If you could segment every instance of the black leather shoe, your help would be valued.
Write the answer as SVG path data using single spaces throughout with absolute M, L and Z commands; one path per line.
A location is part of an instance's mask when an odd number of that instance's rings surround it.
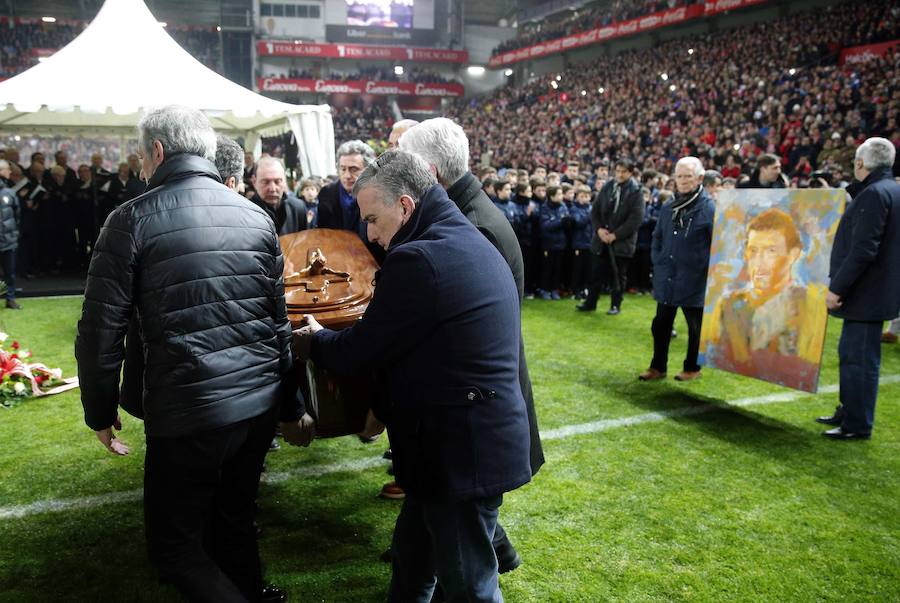
M 287 593 L 281 589 L 273 585 L 267 585 L 263 587 L 260 600 L 264 603 L 279 603 L 287 601 Z
M 830 416 L 821 416 L 814 419 L 817 423 L 829 425 L 838 426 L 842 423 L 845 413 L 841 404 L 836 407 L 834 414 Z
M 821 434 L 826 438 L 838 440 L 867 440 L 871 439 L 871 432 L 852 432 L 844 430 L 841 426 L 824 432 Z
M 576 305 L 576 310 L 580 312 L 592 312 L 596 310 L 596 306 L 591 306 L 585 303 L 581 303 L 581 304 Z
M 15 300 L 7 300 L 6 304 L 6 308 L 16 310 L 22 309 L 22 306 L 18 304 Z
M 514 570 L 522 564 L 522 560 L 516 550 L 508 539 L 498 546 L 495 546 L 495 551 L 498 561 L 498 573 L 503 574 Z

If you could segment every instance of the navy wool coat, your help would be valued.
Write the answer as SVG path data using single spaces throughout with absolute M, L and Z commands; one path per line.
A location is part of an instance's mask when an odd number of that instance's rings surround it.
M 486 238 L 466 219 L 438 184 L 423 196 L 409 220 L 393 238 L 382 268 L 377 274 L 375 293 L 362 319 L 344 331 L 322 330 L 315 335 L 310 357 L 320 367 L 352 375 L 367 369 L 383 369 L 387 376 L 391 409 L 385 418 L 392 446 L 395 476 L 399 485 L 412 495 L 430 499 L 462 500 L 495 496 L 529 482 L 529 426 L 519 380 L 520 319 L 518 295 L 508 264 Z
M 678 224 L 673 222 L 672 202 L 662 207 L 652 238 L 651 255 L 653 266 L 653 285 L 654 299 L 664 305 L 699 308 L 703 306 L 709 264 L 715 206 L 711 197 L 701 188 L 698 198 L 688 207 L 684 209 L 684 215 L 679 217 Z
M 838 317 L 856 321 L 882 321 L 895 319 L 900 311 L 900 185 L 894 182 L 891 169 L 873 171 L 862 183 L 861 190 L 849 204 L 839 224 L 832 250 L 830 272 L 831 281 L 829 289 L 842 298 L 843 305 L 830 313 Z

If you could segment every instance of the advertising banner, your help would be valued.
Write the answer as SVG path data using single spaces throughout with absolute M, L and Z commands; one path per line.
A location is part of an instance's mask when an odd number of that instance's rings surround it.
M 876 58 L 884 57 L 890 49 L 900 45 L 900 40 L 894 40 L 889 42 L 845 48 L 841 51 L 839 59 L 840 65 L 850 64 L 850 65 L 868 62 Z
M 257 42 L 257 56 L 338 58 L 362 60 L 379 60 L 456 63 L 463 64 L 468 63 L 469 58 L 468 51 L 420 47 L 390 46 L 353 44 L 307 43 L 297 43 L 290 41 L 270 41 L 262 40 Z
M 460 97 L 464 95 L 464 85 L 456 83 L 418 83 L 360 80 L 351 80 L 347 81 L 316 79 L 292 79 L 264 77 L 257 80 L 258 91 L 268 92 L 315 93 L 326 94 L 357 94 L 437 97 Z

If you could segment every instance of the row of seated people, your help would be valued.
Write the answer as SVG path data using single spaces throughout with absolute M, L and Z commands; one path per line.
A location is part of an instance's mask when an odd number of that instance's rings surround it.
M 883 136 L 900 146 L 900 104 L 895 85 L 900 79 L 900 52 L 891 51 L 866 63 L 838 65 L 835 52 L 862 39 L 900 38 L 900 11 L 887 0 L 864 3 L 848 2 L 734 30 L 664 42 L 655 48 L 635 50 L 569 68 L 518 86 L 510 85 L 482 96 L 456 102 L 448 113 L 468 132 L 473 162 L 532 170 L 537 165 L 557 165 L 572 160 L 589 165 L 613 162 L 624 156 L 644 168 L 669 173 L 678 157 L 691 155 L 707 159 L 727 177 L 749 172 L 758 157 L 766 153 L 778 155 L 786 173 L 799 181 L 823 170 L 849 179 L 854 148 L 869 136 Z M 782 39 L 778 59 L 773 58 L 770 39 Z

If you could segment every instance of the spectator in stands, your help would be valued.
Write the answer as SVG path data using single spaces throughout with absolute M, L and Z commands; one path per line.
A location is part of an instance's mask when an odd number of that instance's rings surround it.
M 255 183 L 257 191 L 251 201 L 265 211 L 275 224 L 277 232 L 281 235 L 293 233 L 308 229 L 306 204 L 287 190 L 287 184 L 284 166 L 280 159 L 266 156 L 257 161 Z
M 782 175 L 782 166 L 780 158 L 773 154 L 766 153 L 760 156 L 757 162 L 757 166 L 747 183 L 739 184 L 737 188 L 786 188 L 784 177 Z
M 19 240 L 20 208 L 18 195 L 9 187 L 13 184 L 10 180 L 11 170 L 9 161 L 0 159 L 0 267 L 3 271 L 5 286 L 6 308 L 17 310 L 22 308 L 16 300 L 16 263 Z
M 703 163 L 696 157 L 688 156 L 679 160 L 675 167 L 676 192 L 674 201 L 662 207 L 653 235 L 652 248 L 653 276 L 653 291 L 657 307 L 651 329 L 654 345 L 654 352 L 649 368 L 638 376 L 641 381 L 653 381 L 666 377 L 669 346 L 677 311 L 680 307 L 688 325 L 688 347 L 683 369 L 674 379 L 681 381 L 690 381 L 700 377 L 698 358 L 703 307 L 710 253 L 715 204 L 702 187 Z
M 319 193 L 318 220 L 318 227 L 349 230 L 357 233 L 377 259 L 383 258 L 383 250 L 379 251 L 377 245 L 369 244 L 364 223 L 360 218 L 358 205 L 352 194 L 353 187 L 362 171 L 375 160 L 375 154 L 371 147 L 360 140 L 351 140 L 341 144 L 336 151 L 339 180 L 323 187 Z
M 628 265 L 635 252 L 638 231 L 644 215 L 644 202 L 640 186 L 632 177 L 634 164 L 623 159 L 616 162 L 614 178 L 606 183 L 596 197 L 591 212 L 593 233 L 591 247 L 592 252 L 591 273 L 587 297 L 577 308 L 581 312 L 595 311 L 604 282 L 608 283 L 611 291 L 610 307 L 606 314 L 615 315 L 620 313 L 624 292 L 627 288 Z

